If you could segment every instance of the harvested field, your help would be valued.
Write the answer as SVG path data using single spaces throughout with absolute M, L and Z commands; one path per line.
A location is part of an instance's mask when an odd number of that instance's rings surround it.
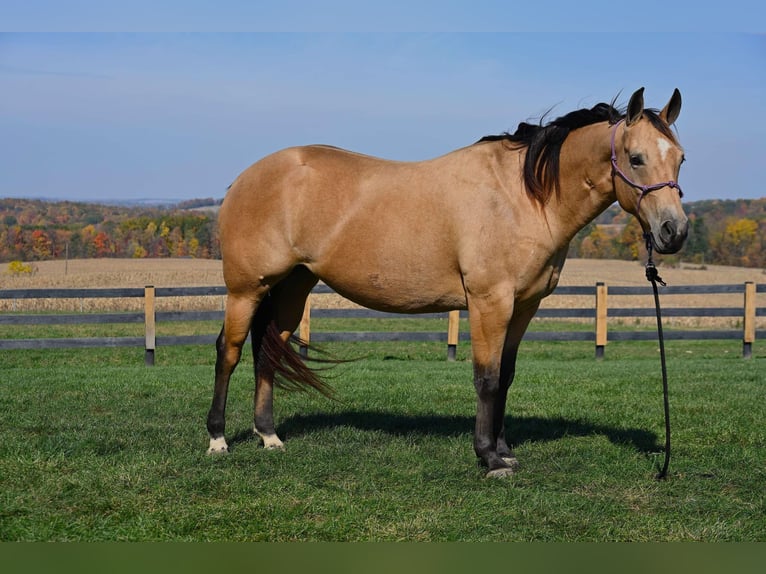
M 0 289 L 142 287 L 149 285 L 160 287 L 215 286 L 223 285 L 221 261 L 197 259 L 91 259 L 81 260 L 35 262 L 36 274 L 29 276 L 11 276 L 4 272 L 0 273 Z M 593 285 L 600 280 L 610 286 L 647 286 L 642 263 L 613 260 L 569 259 L 566 264 L 560 281 L 561 286 Z M 710 265 L 703 267 L 684 264 L 677 268 L 660 267 L 660 273 L 669 285 L 740 284 L 748 281 L 766 283 L 766 274 L 760 269 Z M 142 309 L 142 301 L 138 299 L 73 299 L 69 300 L 0 300 L 0 311 L 125 311 Z M 675 307 L 742 306 L 741 294 L 716 295 L 664 296 L 662 305 Z M 158 310 L 216 310 L 224 307 L 224 297 L 179 297 L 158 299 Z M 667 325 L 689 327 L 739 327 L 737 318 L 667 318 Z M 567 296 L 555 294 L 543 301 L 542 308 L 585 308 L 594 306 L 592 296 Z M 653 303 L 651 296 L 612 296 L 609 307 L 651 307 Z M 313 295 L 313 306 L 320 308 L 341 308 L 357 306 L 336 295 Z M 651 323 L 653 319 L 630 319 L 631 324 Z M 759 318 L 758 328 L 763 328 L 764 318 Z
M 78 259 L 65 261 L 44 261 L 32 263 L 37 270 L 32 276 L 9 276 L 6 272 L 0 273 L 0 288 L 6 289 L 17 288 L 88 288 L 143 287 L 150 284 L 159 287 L 203 286 L 224 285 L 220 260 L 162 258 L 164 259 Z
M 615 260 L 570 259 L 565 263 L 559 286 L 593 285 L 597 282 L 603 282 L 608 286 L 648 286 L 643 263 Z M 703 266 L 683 264 L 676 268 L 658 266 L 659 273 L 668 285 L 676 286 L 687 285 L 719 285 L 742 284 L 748 281 L 766 284 L 766 272 L 760 269 L 713 265 Z M 743 295 L 736 294 L 663 295 L 661 290 L 661 304 L 666 307 L 743 307 Z M 708 318 L 680 317 L 663 319 L 666 325 L 673 327 L 693 328 L 697 327 L 714 328 L 741 327 L 741 318 Z M 595 304 L 590 296 L 558 296 L 554 294 L 542 302 L 541 308 L 591 308 Z M 654 307 L 652 296 L 621 296 L 610 296 L 608 304 L 610 308 Z M 654 325 L 654 317 L 625 319 L 632 325 Z M 763 318 L 759 318 L 758 328 L 762 328 L 766 323 Z M 759 306 L 766 306 L 766 301 L 758 301 Z
M 80 260 L 35 262 L 36 273 L 29 276 L 11 276 L 6 273 L 0 273 L 0 289 L 105 288 L 142 288 L 146 286 L 167 287 L 222 286 L 223 282 L 221 260 L 167 258 L 163 259 L 90 259 Z M 52 311 L 73 312 L 116 311 L 143 311 L 143 301 L 139 298 L 107 299 L 52 299 L 30 300 L 0 300 L 0 311 L 33 312 Z M 225 297 L 177 297 L 157 299 L 157 309 L 161 311 L 182 310 L 214 310 L 223 309 Z

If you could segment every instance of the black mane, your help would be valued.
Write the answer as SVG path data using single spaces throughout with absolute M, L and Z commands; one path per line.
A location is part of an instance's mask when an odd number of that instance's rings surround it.
M 506 132 L 502 134 L 485 136 L 477 142 L 505 141 L 510 142 L 514 149 L 527 148 L 524 167 L 524 180 L 528 194 L 544 205 L 553 193 L 558 195 L 560 191 L 559 170 L 559 158 L 562 144 L 571 131 L 593 124 L 606 121 L 612 125 L 625 117 L 625 111 L 616 109 L 613 104 L 600 103 L 589 109 L 585 108 L 573 111 L 546 124 L 542 124 L 544 117 L 538 125 L 522 122 L 514 133 Z M 675 139 L 667 124 L 660 118 L 656 110 L 645 109 L 644 114 L 659 131 L 673 140 Z

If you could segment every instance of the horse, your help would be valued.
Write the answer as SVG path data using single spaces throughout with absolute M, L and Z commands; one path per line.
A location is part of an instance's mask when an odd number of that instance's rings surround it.
M 229 382 L 250 333 L 255 366 L 253 431 L 268 449 L 285 448 L 273 425 L 273 392 L 276 374 L 294 386 L 332 393 L 289 342 L 300 321 L 307 296 L 320 279 L 345 298 L 375 310 L 410 314 L 468 309 L 471 338 L 474 382 L 477 400 L 473 448 L 488 477 L 511 476 L 519 463 L 505 438 L 505 410 L 520 342 L 541 301 L 556 288 L 569 245 L 576 233 L 614 202 L 637 219 L 657 253 L 677 253 L 689 231 L 677 180 L 684 153 L 671 127 L 680 113 L 681 95 L 677 88 L 662 111 L 644 108 L 643 87 L 632 94 L 627 107 L 618 111 L 613 102 L 571 112 L 547 123 L 520 123 L 516 132 L 490 136 L 434 159 L 417 162 L 389 161 L 321 144 L 288 148 L 261 159 L 242 172 L 229 188 L 218 215 L 224 278 L 228 293 L 223 326 L 217 341 L 213 400 L 208 415 L 209 453 L 226 452 L 225 411 Z

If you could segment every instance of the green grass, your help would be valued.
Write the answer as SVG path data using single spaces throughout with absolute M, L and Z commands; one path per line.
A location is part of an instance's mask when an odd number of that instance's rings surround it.
M 475 402 L 467 344 L 460 346 L 456 363 L 446 363 L 444 345 L 384 343 L 326 345 L 333 355 L 357 360 L 339 365 L 327 374 L 339 398 L 333 402 L 314 394 L 277 392 L 275 412 L 278 431 L 286 443 L 286 452 L 264 451 L 250 433 L 252 410 L 252 358 L 247 355 L 232 381 L 227 414 L 230 455 L 209 458 L 204 423 L 212 392 L 213 348 L 183 347 L 157 349 L 157 367 L 142 366 L 143 349 L 7 351 L 0 358 L 0 540 L 215 540 L 238 541 L 344 540 L 518 541 L 523 540 L 651 540 L 766 541 L 766 448 L 766 354 L 757 345 L 752 361 L 741 360 L 738 342 L 669 342 L 668 347 L 674 449 L 668 481 L 654 481 L 663 439 L 658 355 L 654 343 L 610 343 L 605 361 L 594 361 L 592 343 L 527 343 L 522 347 L 516 381 L 510 392 L 508 427 L 522 468 L 508 480 L 484 479 L 471 447 Z

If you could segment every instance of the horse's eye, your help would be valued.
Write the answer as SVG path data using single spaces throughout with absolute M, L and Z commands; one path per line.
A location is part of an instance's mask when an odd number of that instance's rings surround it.
M 643 156 L 642 156 L 638 154 L 631 154 L 629 158 L 631 166 L 635 168 L 639 167 L 644 165 L 644 161 Z

